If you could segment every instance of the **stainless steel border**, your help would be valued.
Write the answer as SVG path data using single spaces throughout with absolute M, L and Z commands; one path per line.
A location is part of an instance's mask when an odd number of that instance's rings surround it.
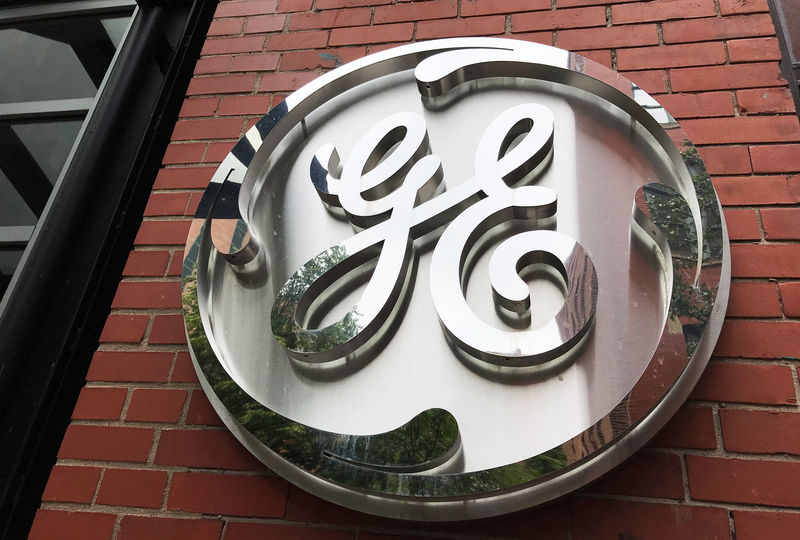
M 722 211 L 706 171 L 692 143 L 671 116 L 637 86 L 615 72 L 572 53 L 537 44 L 492 38 L 457 38 L 405 45 L 352 62 L 318 78 L 293 94 L 250 129 L 224 161 L 209 184 L 187 238 L 182 279 L 185 324 L 192 354 L 202 385 L 223 421 L 244 445 L 273 470 L 304 489 L 344 506 L 393 518 L 440 521 L 481 518 L 511 512 L 549 501 L 582 487 L 624 461 L 656 434 L 683 403 L 704 369 L 722 327 L 730 279 L 730 256 Z M 650 366 L 658 365 L 666 352 L 674 356 L 674 339 L 682 340 L 687 354 L 682 367 L 672 379 L 658 381 L 663 390 L 659 398 L 641 400 L 629 408 L 626 422 L 613 426 L 610 439 L 600 443 L 588 456 L 578 457 L 561 468 L 541 468 L 543 454 L 511 465 L 470 473 L 432 473 L 457 451 L 458 437 L 450 431 L 445 443 L 432 450 L 439 461 L 427 464 L 380 463 L 364 450 L 348 456 L 337 452 L 344 447 L 363 447 L 364 439 L 387 440 L 413 424 L 424 425 L 422 414 L 396 431 L 365 438 L 321 431 L 285 418 L 250 398 L 224 370 L 208 319 L 209 308 L 207 261 L 221 254 L 234 264 L 246 265 L 255 253 L 247 235 L 214 236 L 215 222 L 233 217 L 244 228 L 257 195 L 263 188 L 264 171 L 271 166 L 270 155 L 287 134 L 328 97 L 388 73 L 412 68 L 433 54 L 472 48 L 498 60 L 496 77 L 512 70 L 516 76 L 538 78 L 576 86 L 603 98 L 629 114 L 659 142 L 671 160 L 681 193 L 660 191 L 648 185 L 643 187 L 636 222 L 644 231 L 658 237 L 647 202 L 658 196 L 683 201 L 693 216 L 698 245 L 695 259 L 671 256 L 673 283 L 670 307 L 681 301 L 696 302 L 702 333 L 697 342 L 687 343 L 681 330 L 683 324 L 674 313 L 669 320 L 680 329 L 667 325 Z M 218 194 L 232 190 L 240 193 L 238 209 L 232 207 L 229 198 Z M 445 411 L 428 411 L 446 424 L 451 421 Z M 615 411 L 585 432 L 597 431 Z M 659 239 L 666 255 L 670 253 L 669 243 Z M 648 370 L 636 385 L 647 384 Z M 260 414 L 258 427 L 252 422 L 252 414 Z

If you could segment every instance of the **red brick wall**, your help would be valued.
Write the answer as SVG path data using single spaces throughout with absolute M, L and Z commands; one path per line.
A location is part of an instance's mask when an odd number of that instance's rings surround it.
M 262 0 L 221 2 L 196 70 L 104 331 L 33 526 L 31 538 L 90 539 L 176 538 L 241 540 L 247 538 L 372 539 L 411 534 L 420 537 L 512 536 L 531 538 L 727 538 L 740 540 L 795 538 L 800 534 L 800 420 L 797 371 L 800 341 L 800 129 L 786 84 L 778 72 L 779 50 L 765 0 L 661 0 L 627 3 L 623 0 L 443 0 L 412 3 L 389 0 Z M 723 203 L 731 237 L 733 278 L 728 318 L 712 361 L 686 407 L 646 449 L 598 483 L 560 502 L 510 517 L 456 525 L 419 525 L 371 517 L 330 505 L 289 485 L 259 465 L 221 426 L 197 383 L 185 344 L 178 283 L 183 248 L 191 216 L 214 169 L 249 126 L 288 93 L 335 65 L 390 46 L 420 39 L 469 35 L 506 35 L 571 49 L 618 70 L 662 101 L 699 146 Z

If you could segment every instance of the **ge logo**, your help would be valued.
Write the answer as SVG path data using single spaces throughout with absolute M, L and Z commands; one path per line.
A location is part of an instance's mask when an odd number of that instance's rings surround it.
M 273 334 L 293 357 L 312 362 L 334 361 L 356 353 L 385 326 L 405 287 L 414 254 L 414 239 L 428 234 L 449 221 L 434 251 L 430 271 L 431 294 L 443 328 L 451 343 L 474 357 L 501 366 L 528 366 L 558 357 L 579 341 L 592 323 L 597 295 L 597 279 L 592 261 L 577 241 L 551 230 L 534 230 L 509 237 L 498 246 L 491 261 L 490 280 L 497 309 L 524 316 L 531 306 L 528 287 L 518 273 L 533 263 L 545 263 L 557 268 L 567 284 L 566 303 L 546 326 L 525 332 L 501 330 L 487 324 L 472 312 L 463 294 L 464 265 L 471 250 L 489 228 L 516 219 L 539 225 L 556 215 L 557 195 L 552 189 L 535 186 L 512 187 L 518 182 L 529 178 L 550 154 L 553 140 L 553 115 L 544 105 L 522 104 L 504 111 L 486 128 L 475 153 L 475 176 L 443 193 L 441 159 L 432 154 L 423 118 L 413 113 L 397 113 L 376 124 L 359 140 L 341 167 L 337 150 L 331 144 L 320 150 L 310 173 L 322 201 L 341 211 L 353 225 L 368 228 L 311 259 L 291 276 L 278 293 L 271 315 Z M 322 293 L 356 266 L 377 255 L 377 264 L 362 297 L 341 319 L 320 329 L 307 329 L 299 323 L 309 318 L 308 309 Z M 320 162 L 328 166 L 320 172 Z
M 730 268 L 724 224 L 714 189 L 697 151 L 671 116 L 639 87 L 610 70 L 560 49 L 502 39 L 465 38 L 419 43 L 388 50 L 337 68 L 287 97 L 249 130 L 219 167 L 204 193 L 187 238 L 182 277 L 184 321 L 199 379 L 217 413 L 242 444 L 274 471 L 307 491 L 345 506 L 384 516 L 420 520 L 472 519 L 512 512 L 557 498 L 594 480 L 631 455 L 664 425 L 685 399 L 708 361 L 724 317 Z

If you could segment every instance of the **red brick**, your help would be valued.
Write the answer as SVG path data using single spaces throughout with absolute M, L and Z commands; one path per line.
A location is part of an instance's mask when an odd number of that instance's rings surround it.
M 755 210 L 751 209 L 727 209 L 724 213 L 729 236 L 731 240 L 758 240 L 761 238 L 759 225 Z
M 646 71 L 636 71 L 621 73 L 627 78 L 638 85 L 642 89 L 651 94 L 656 94 L 665 92 L 667 88 L 666 82 L 667 78 L 666 70 L 648 70 Z
M 205 540 L 218 540 L 222 532 L 223 522 L 219 520 L 214 520 L 195 518 L 188 519 L 158 518 L 142 516 L 126 515 L 122 519 L 120 527 L 119 540 L 138 540 L 151 538 Z
M 548 10 L 551 6 L 549 0 L 462 0 L 461 13 L 461 17 L 468 17 L 480 15 L 501 14 L 525 11 Z M 562 7 L 560 3 L 558 7 Z
M 96 503 L 118 506 L 126 506 L 146 508 L 159 508 L 162 502 L 167 481 L 167 475 L 166 471 L 142 470 L 107 469 L 104 474 L 97 497 Z
M 590 492 L 635 496 L 682 499 L 684 495 L 680 457 L 674 454 L 668 454 L 660 452 L 645 451 L 637 454 L 622 465 L 611 471 L 598 482 L 588 488 Z
M 109 388 L 83 387 L 81 391 L 72 414 L 72 419 L 91 420 L 115 420 L 119 419 L 127 393 L 126 388 Z
M 110 461 L 138 462 L 143 463 L 147 460 L 150 449 L 154 432 L 151 428 L 142 428 L 84 425 L 69 425 L 57 456 L 62 459 L 76 459 Z
M 795 540 L 797 533 L 800 528 L 800 513 L 742 511 L 736 510 L 733 514 L 737 540 L 759 540 L 767 538 L 771 540 Z
M 457 0 L 435 0 L 424 2 L 415 2 L 407 4 L 400 4 L 376 7 L 373 22 L 375 24 L 381 24 L 408 21 L 417 21 L 453 17 L 457 16 L 458 4 Z M 346 26 L 354 26 L 369 23 L 369 16 L 365 22 L 356 22 Z
M 259 88 L 259 92 L 293 91 L 313 80 L 317 78 L 318 74 L 313 72 L 284 72 L 280 73 L 265 73 L 262 78 Z
M 580 51 L 577 53 L 584 57 L 601 64 L 609 68 L 612 68 L 611 51 L 609 50 L 593 50 L 591 51 Z
M 727 509 L 684 505 L 654 504 L 630 501 L 605 500 L 574 497 L 572 501 L 572 540 L 579 540 L 620 538 L 625 539 L 645 538 L 649 540 L 674 540 L 678 538 L 713 540 L 730 540 L 730 531 Z
M 754 172 L 777 172 L 800 171 L 800 144 L 785 144 L 783 145 L 755 146 L 750 147 L 750 151 L 752 158 Z M 762 118 L 788 118 L 795 119 L 795 117 L 782 117 L 759 117 Z
M 153 193 L 151 194 L 144 212 L 144 216 L 184 216 L 190 195 L 187 191 L 182 193 Z M 206 146 L 202 144 L 198 146 Z
M 728 177 L 714 178 L 713 183 L 723 205 L 749 205 L 784 204 L 792 204 L 800 201 L 800 177 L 771 176 L 763 177 Z
M 545 32 L 536 32 L 530 33 L 514 34 L 512 38 L 516 39 L 531 42 L 538 43 L 550 46 L 553 46 L 554 42 L 553 36 L 555 35 L 554 32 L 549 31 Z
M 199 162 L 202 157 L 205 147 L 205 143 L 186 143 L 182 144 L 169 144 L 162 161 L 163 164 L 189 164 Z
M 661 432 L 654 438 L 652 444 L 657 447 L 674 448 L 715 449 L 717 445 L 712 411 L 710 407 L 689 406 L 685 405 L 675 414 Z
M 720 10 L 722 15 L 762 12 L 768 13 L 769 11 L 767 0 L 719 0 Z
M 751 162 L 748 147 L 744 146 L 730 146 L 728 147 L 720 146 L 718 147 L 709 147 L 700 149 L 700 154 L 707 169 L 710 174 L 745 174 L 751 172 Z
M 800 245 L 791 245 L 769 244 L 765 245 L 745 244 L 731 245 L 732 277 L 800 278 L 800 267 L 797 263 L 800 258 Z
M 201 193 L 192 193 L 187 209 L 186 214 L 188 216 L 193 216 L 195 215 L 203 194 Z M 177 261 L 173 260 L 174 263 L 176 263 L 182 267 L 182 251 L 180 257 Z M 181 272 L 179 268 L 178 274 L 173 274 L 180 276 Z
M 217 19 L 212 21 L 207 34 L 209 36 L 223 36 L 240 34 L 242 31 L 245 19 L 243 18 L 231 18 L 227 19 Z
M 367 6 L 373 6 L 389 4 L 394 2 L 394 0 L 316 0 L 314 7 L 317 10 L 344 8 Z
M 343 45 L 353 45 L 369 43 L 378 43 L 406 41 L 411 39 L 414 29 L 414 23 L 399 23 L 384 25 L 341 28 L 332 29 L 330 39 L 330 45 L 334 46 Z
M 355 532 L 347 531 L 274 524 L 246 522 L 228 522 L 225 534 L 225 540 L 262 540 L 266 538 L 272 538 L 288 540 L 354 540 Z M 365 538 L 364 533 L 359 531 L 359 538 Z
M 786 282 L 779 284 L 780 292 L 784 310 L 784 314 L 788 317 L 800 317 L 800 282 Z
M 251 17 L 247 19 L 247 23 L 245 29 L 245 34 L 278 32 L 284 29 L 286 17 L 285 15 L 262 15 L 264 16 Z
M 774 322 L 730 320 L 725 323 L 714 353 L 721 356 L 735 356 L 755 358 L 800 357 L 800 340 L 796 340 L 800 330 L 800 322 Z
M 180 251 L 176 250 L 174 253 L 168 269 L 168 276 L 181 276 L 182 272 L 183 254 L 184 253 L 181 249 Z M 195 208 L 196 211 L 196 205 Z
M 137 343 L 141 341 L 143 337 L 149 322 L 149 315 L 119 315 L 111 314 L 107 319 L 99 340 L 102 343 L 114 342 L 127 343 Z
M 194 77 L 190 82 L 187 95 L 212 94 L 235 93 L 243 93 L 250 92 L 254 89 L 256 78 L 256 74 L 239 74 L 233 75 L 230 74 L 221 76 Z
M 173 353 L 159 352 L 129 351 L 97 351 L 94 355 L 86 377 L 87 381 L 124 382 L 166 382 L 173 359 Z
M 321 48 L 325 47 L 328 41 L 328 31 L 311 31 L 307 32 L 299 32 L 288 34 L 282 34 L 274 35 L 269 38 L 268 45 L 268 50 L 284 50 L 307 49 Z
M 766 240 L 795 240 L 800 239 L 800 208 L 765 208 L 761 210 L 761 217 Z
M 259 15 L 262 13 L 269 13 L 275 10 L 278 5 L 278 0 L 254 0 L 247 2 L 220 2 L 214 14 L 214 18 L 217 19 L 224 17 L 239 17 L 247 15 Z
M 687 455 L 686 459 L 688 472 L 690 493 L 693 499 L 784 506 L 800 506 L 800 492 L 796 488 L 800 479 L 800 463 L 733 459 Z
M 161 434 L 155 459 L 155 463 L 159 465 L 232 470 L 261 470 L 265 467 L 226 430 L 164 430 Z
M 282 13 L 303 11 L 307 11 L 311 9 L 314 0 L 280 0 L 278 8 L 278 12 Z
M 255 54 L 238 55 L 234 57 L 229 70 L 236 72 L 251 71 L 263 72 L 261 71 L 272 71 L 277 68 L 279 57 L 279 53 L 259 53 Z
M 470 538 L 474 536 L 531 539 L 532 524 L 535 524 L 536 537 L 549 540 L 569 540 L 569 514 L 570 510 L 568 504 L 563 501 L 536 508 L 527 510 L 503 517 L 485 520 L 476 520 L 457 523 L 439 524 L 429 524 L 425 526 L 425 533 L 443 533 L 454 535 L 458 538 Z M 376 534 L 372 540 L 381 537 Z M 403 522 L 393 522 L 399 524 Z
M 223 424 L 205 394 L 202 390 L 193 390 L 191 396 L 186 418 L 186 425 L 222 426 Z
M 800 454 L 800 413 L 771 411 L 757 411 L 722 409 L 720 415 L 725 450 L 731 452 L 762 453 L 779 453 Z
M 204 157 L 204 162 L 214 162 L 219 163 L 230 153 L 236 142 L 222 142 L 220 143 L 209 143 L 209 144 Z M 202 194 L 194 193 L 190 201 L 190 206 L 192 205 L 196 206 L 202 198 Z M 249 95 L 244 98 L 250 99 Z M 252 96 L 255 97 L 263 97 L 261 96 Z M 238 98 L 230 98 L 234 100 Z
M 681 19 L 714 16 L 715 12 L 713 0 L 656 0 L 649 2 L 638 2 L 611 6 L 611 18 L 613 25 L 622 24 L 657 21 L 664 21 L 672 19 Z
M 213 115 L 216 110 L 219 99 L 218 97 L 210 97 L 206 98 L 199 98 L 185 99 L 179 114 L 180 117 L 207 116 Z
M 557 47 L 573 50 L 583 49 L 627 47 L 649 45 L 655 45 L 659 42 L 655 24 L 646 24 L 638 25 L 614 27 L 607 27 L 592 29 L 568 30 L 558 31 L 557 38 Z
M 781 317 L 781 312 L 776 283 L 771 282 L 749 282 L 735 281 L 731 283 L 730 294 L 726 315 L 730 317 Z
M 286 502 L 287 490 L 286 482 L 278 478 L 231 475 L 223 475 L 207 473 L 174 473 L 172 480 L 167 506 L 170 510 L 253 517 L 283 517 Z
M 520 32 L 542 30 L 554 30 L 566 28 L 579 28 L 597 26 L 605 26 L 606 22 L 605 8 L 597 6 L 572 9 L 562 9 L 554 11 L 548 11 L 516 14 L 511 16 L 511 26 L 512 32 Z
M 270 96 L 229 96 L 222 99 L 219 111 L 219 115 L 235 115 L 266 114 L 269 108 Z M 229 150 L 224 153 L 227 154 L 230 150 L 230 145 L 225 143 L 226 148 Z
M 713 401 L 792 405 L 796 403 L 791 371 L 788 366 L 760 364 L 730 363 L 710 362 L 690 397 L 692 399 Z
M 214 74 L 227 73 L 230 69 L 230 67 L 233 57 L 232 55 L 224 55 L 220 56 L 215 56 L 200 58 L 195 65 L 194 75 Z
M 743 64 L 676 69 L 671 71 L 670 77 L 673 91 L 679 92 L 747 88 L 756 87 L 785 86 L 785 82 L 781 77 L 780 70 L 777 63 L 756 63 L 752 64 Z
M 494 16 L 475 17 L 464 19 L 446 19 L 430 21 L 422 21 L 417 23 L 416 39 L 431 39 L 441 37 L 451 37 L 481 35 L 490 35 L 503 34 L 505 31 L 505 17 L 500 15 Z
M 622 3 L 629 2 L 629 0 L 558 0 L 557 4 L 559 8 L 563 8 L 580 6 L 595 5 L 602 5 Z
M 169 253 L 165 251 L 131 251 L 123 271 L 123 276 L 163 276 L 167 263 L 169 259 Z
M 176 357 L 175 365 L 173 369 L 172 375 L 170 378 L 170 382 L 197 383 L 198 380 L 196 372 L 190 356 L 188 352 L 179 352 Z
M 265 40 L 265 36 L 244 36 L 242 37 L 207 39 L 201 51 L 202 55 L 226 54 L 235 53 L 262 51 Z
M 59 502 L 90 503 L 92 499 L 100 477 L 101 469 L 96 467 L 65 466 L 55 465 L 51 471 L 42 497 L 43 501 Z
M 242 121 L 239 119 L 201 119 L 197 120 L 183 120 L 177 122 L 172 135 L 172 140 L 212 139 L 239 138 L 242 127 Z
M 371 8 L 357 8 L 355 9 L 323 11 L 319 12 L 295 14 L 291 18 L 289 28 L 292 30 L 328 29 L 336 27 L 369 25 L 371 16 Z
M 183 315 L 157 315 L 154 320 L 153 326 L 148 341 L 151 344 L 181 344 L 186 343 L 186 339 Z
M 289 521 L 341 525 L 370 525 L 374 526 L 379 525 L 385 526 L 385 519 L 341 507 L 318 498 L 294 486 L 290 486 L 286 508 L 285 519 Z
M 681 125 L 693 141 L 697 144 L 768 142 L 795 141 L 800 140 L 800 125 L 796 116 L 776 116 L 772 117 L 760 116 L 744 117 L 716 118 L 697 120 L 684 120 Z M 754 169 L 758 160 L 753 157 Z
M 202 189 L 206 187 L 216 171 L 216 167 L 187 167 L 185 168 L 161 168 L 157 174 L 154 189 Z M 241 119 L 236 119 L 237 124 L 241 125 Z
M 232 2 L 221 2 L 217 7 L 215 14 L 215 18 L 231 17 L 253 15 L 257 15 L 274 11 L 277 6 L 277 0 L 253 0 L 255 1 Z
M 112 304 L 112 308 L 128 308 L 132 309 L 143 308 L 181 308 L 180 284 L 176 282 L 144 282 L 138 281 L 132 282 L 128 281 L 120 283 Z
M 362 57 L 366 55 L 366 47 L 352 47 L 328 49 L 321 51 L 317 50 L 313 51 L 298 51 L 283 53 L 281 60 L 281 69 L 289 71 L 298 70 L 308 70 L 320 68 L 332 68 Z
M 191 221 L 187 220 L 181 220 L 179 221 L 144 221 L 141 225 L 134 242 L 137 245 L 169 245 L 176 244 L 185 245 Z
M 176 423 L 179 419 L 187 394 L 185 390 L 171 389 L 134 389 L 131 401 L 125 417 L 125 421 L 158 422 Z
M 773 36 L 775 32 L 770 16 L 765 14 L 760 15 L 743 15 L 718 18 L 712 18 L 667 22 L 662 25 L 663 38 L 665 43 L 672 43 L 729 39 L 759 36 Z
M 629 49 L 617 49 L 617 65 L 620 70 L 631 70 L 657 68 L 664 68 L 721 64 L 725 63 L 726 58 L 723 44 L 718 42 L 672 45 L 662 45 L 654 47 L 644 47 Z
M 73 512 L 39 509 L 36 514 L 33 524 L 29 533 L 28 540 L 107 540 L 111 537 L 116 519 L 116 515 L 91 512 Z
M 745 114 L 794 112 L 795 108 L 790 92 L 788 88 L 764 88 L 762 89 L 754 89 L 740 90 L 736 91 L 736 96 L 740 113 Z
M 777 39 L 772 37 L 767 38 L 753 38 L 728 41 L 727 44 L 729 58 L 731 62 L 748 62 L 757 61 L 780 60 L 781 54 Z

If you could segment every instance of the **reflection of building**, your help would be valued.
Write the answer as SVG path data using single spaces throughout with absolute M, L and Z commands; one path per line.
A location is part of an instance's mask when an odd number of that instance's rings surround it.
M 181 72 L 156 45 L 160 19 L 173 50 L 182 38 L 196 57 L 196 47 L 179 29 L 208 6 L 199 1 L 186 8 L 140 7 L 125 41 L 106 23 L 102 40 L 96 16 L 89 13 L 79 46 L 53 24 L 31 35 L 53 37 L 79 64 L 95 89 L 103 78 L 111 44 L 123 43 L 101 95 L 90 105 L 91 95 L 66 93 L 79 87 L 60 77 L 52 95 L 18 94 L 1 100 L 0 169 L 32 212 L 6 224 L 12 210 L 0 210 L 0 254 L 16 258 L 32 233 L 35 241 L 4 303 L 0 332 L 5 374 L 0 379 L 3 408 L 3 458 L 22 456 L 8 486 L 14 491 L 30 480 L 31 491 L 5 492 L 3 517 L 14 503 L 32 512 L 45 479 L 50 477 L 34 532 L 42 537 L 112 537 L 139 537 L 151 530 L 166 536 L 223 537 L 312 535 L 370 538 L 386 533 L 462 537 L 472 534 L 531 537 L 650 537 L 661 531 L 668 537 L 790 537 L 800 524 L 794 478 L 800 470 L 792 435 L 797 419 L 796 340 L 800 310 L 798 251 L 798 123 L 785 81 L 779 78 L 776 35 L 765 3 L 665 1 L 606 4 L 573 0 L 545 4 L 437 0 L 391 4 L 335 0 L 223 1 L 213 22 L 177 123 L 155 127 L 146 123 L 159 94 L 160 71 Z M 188 221 L 212 172 L 247 126 L 286 93 L 330 67 L 394 43 L 454 35 L 505 34 L 571 49 L 622 71 L 675 115 L 700 149 L 724 205 L 733 247 L 733 282 L 727 322 L 714 359 L 689 403 L 647 449 L 593 487 L 544 509 L 471 525 L 420 526 L 368 517 L 331 507 L 267 474 L 219 427 L 194 379 L 185 349 L 177 278 Z M 26 143 L 43 139 L 17 126 L 35 118 L 70 118 L 76 134 L 85 111 L 92 111 L 81 140 L 93 145 L 76 147 L 48 213 L 42 204 L 68 152 L 49 142 L 46 153 Z M 76 393 L 87 377 L 63 443 L 56 442 L 66 424 L 69 396 L 35 380 L 62 381 Z M 126 225 L 118 214 L 141 212 L 147 187 L 155 181 L 142 224 Z M 119 264 L 108 254 L 127 253 L 136 226 L 140 228 L 118 286 Z M 171 133 L 172 145 L 147 150 L 151 135 Z M 92 340 L 105 320 L 100 350 L 92 356 Z M 127 2 L 96 3 L 128 14 Z M 162 65 L 134 45 L 149 43 Z M 55 404 L 51 422 L 37 402 Z M 123 232 L 116 245 L 111 239 L 116 226 Z M 21 168 L 28 179 L 24 184 L 13 174 Z M 49 221 L 32 230 L 40 213 Z M 149 94 L 149 110 L 136 98 Z M 59 463 L 47 473 L 60 445 Z M 116 289 L 110 318 L 104 313 Z M 70 180 L 81 189 L 70 196 Z M 98 183 L 77 184 L 84 177 Z

